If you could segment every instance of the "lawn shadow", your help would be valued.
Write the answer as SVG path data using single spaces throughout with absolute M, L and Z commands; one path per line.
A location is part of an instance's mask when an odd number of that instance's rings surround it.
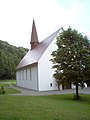
M 75 94 L 61 94 L 59 95 L 53 95 L 49 96 L 49 99 L 57 100 L 58 101 L 62 100 L 63 101 L 67 101 L 80 102 L 89 102 L 90 104 L 90 95 L 82 94 L 78 94 L 80 95 L 80 99 L 79 100 L 75 100 L 74 97 Z

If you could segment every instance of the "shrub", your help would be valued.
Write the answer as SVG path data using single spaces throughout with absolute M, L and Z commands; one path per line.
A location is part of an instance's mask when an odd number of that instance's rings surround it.
M 0 94 L 5 94 L 5 91 L 3 85 L 0 90 Z

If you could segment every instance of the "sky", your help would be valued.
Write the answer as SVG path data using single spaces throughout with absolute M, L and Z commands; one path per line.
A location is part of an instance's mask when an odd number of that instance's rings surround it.
M 30 48 L 30 40 L 31 38 L 32 22 L 34 18 L 36 26 L 39 41 L 41 41 L 57 30 L 62 27 L 65 29 L 66 29 L 70 26 L 74 29 L 78 30 L 78 32 L 83 33 L 83 34 L 88 36 L 89 40 L 90 38 L 90 0 L 0 0 L 0 40 L 6 41 L 10 44 L 18 47 L 21 46 L 21 47 Z

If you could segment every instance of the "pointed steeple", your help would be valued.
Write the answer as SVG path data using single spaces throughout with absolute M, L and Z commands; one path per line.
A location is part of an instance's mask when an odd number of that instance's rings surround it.
M 36 47 L 39 43 L 38 40 L 37 29 L 36 31 L 35 21 L 33 20 L 32 28 L 31 39 L 31 43 L 30 41 L 31 46 L 31 50 L 35 48 L 35 45 Z

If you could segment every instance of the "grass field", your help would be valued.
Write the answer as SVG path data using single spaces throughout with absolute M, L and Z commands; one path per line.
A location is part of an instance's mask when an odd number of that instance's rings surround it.
M 3 85 L 5 92 L 5 96 L 7 94 L 20 93 L 20 91 L 16 90 L 10 88 L 10 84 L 15 85 L 16 83 L 16 81 L 14 80 L 10 81 L 12 80 L 7 80 L 3 81 L 0 81 L 0 90 Z M 1 96 L 1 95 L 0 94 L 0 96 Z
M 16 80 L 0 80 L 0 82 L 16 82 Z
M 83 95 L 82 93 L 82 100 L 80 101 L 76 101 L 72 99 L 73 97 L 73 95 L 62 95 L 44 96 L 33 97 L 29 96 L 14 96 L 4 95 L 0 95 L 0 120 L 90 120 L 90 95 Z
M 0 94 L 0 120 L 90 120 L 90 95 L 81 94 L 81 100 L 79 101 L 73 100 L 73 94 L 64 95 L 60 95 L 42 96 L 13 96 L 7 95 L 12 92 L 11 91 L 11 90 L 7 92 L 8 94 L 3 94 L 5 95 Z M 13 90 L 12 93 L 14 92 Z
M 9 84 L 6 84 L 1 82 L 0 85 L 1 88 L 2 86 L 5 87 L 9 87 Z

